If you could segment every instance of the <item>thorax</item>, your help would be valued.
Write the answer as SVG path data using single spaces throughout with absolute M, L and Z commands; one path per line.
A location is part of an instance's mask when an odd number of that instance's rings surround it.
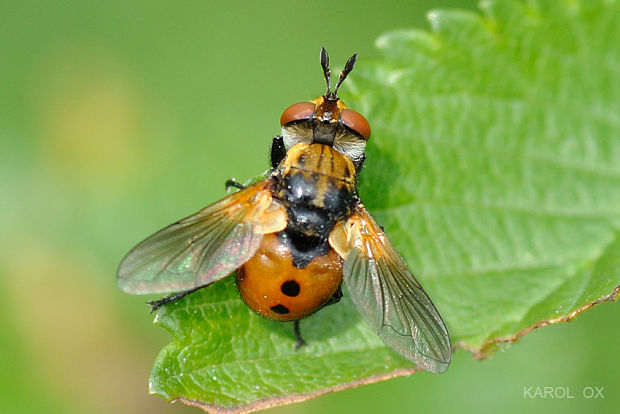
M 277 184 L 274 194 L 288 209 L 305 208 L 321 211 L 336 220 L 340 219 L 348 215 L 355 196 L 356 174 L 355 168 L 352 161 L 329 146 L 320 144 L 307 144 L 301 143 L 296 145 L 288 151 L 287 156 L 281 163 L 276 172 Z

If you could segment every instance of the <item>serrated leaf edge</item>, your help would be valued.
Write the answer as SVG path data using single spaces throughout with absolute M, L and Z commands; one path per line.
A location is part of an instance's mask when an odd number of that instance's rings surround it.
M 498 345 L 506 343 L 515 343 L 523 336 L 539 328 L 563 322 L 571 322 L 575 317 L 596 305 L 606 302 L 614 302 L 620 294 L 620 285 L 617 285 L 610 294 L 587 304 L 571 312 L 568 315 L 546 320 L 542 320 L 512 335 L 505 337 L 492 338 L 487 340 L 479 347 L 471 347 L 462 342 L 458 342 L 454 344 L 454 348 L 459 348 L 471 353 L 474 359 L 478 360 L 482 360 L 490 356 Z

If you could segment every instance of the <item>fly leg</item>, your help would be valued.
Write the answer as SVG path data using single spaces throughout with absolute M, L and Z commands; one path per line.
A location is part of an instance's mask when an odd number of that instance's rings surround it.
M 305 340 L 302 338 L 300 330 L 300 321 L 295 319 L 294 324 L 294 333 L 296 340 L 295 349 L 297 350 L 306 344 Z
M 225 182 L 226 190 L 228 192 L 232 186 L 241 190 L 246 188 L 244 185 L 238 182 L 233 178 L 231 178 Z
M 296 340 L 295 348 L 296 350 L 307 344 L 303 338 L 300 331 L 300 320 L 294 320 L 294 333 Z M 343 296 L 342 290 L 340 285 L 336 292 L 332 296 L 322 307 L 332 305 L 339 302 Z
M 158 300 L 148 301 L 147 300 L 146 304 L 152 307 L 150 312 L 152 313 L 159 309 L 161 306 L 178 301 L 187 295 L 192 293 L 208 285 L 203 285 L 171 295 Z
M 275 136 L 273 139 L 270 154 L 271 165 L 272 169 L 276 169 L 280 163 L 286 156 L 286 149 L 284 145 L 283 138 L 282 136 Z

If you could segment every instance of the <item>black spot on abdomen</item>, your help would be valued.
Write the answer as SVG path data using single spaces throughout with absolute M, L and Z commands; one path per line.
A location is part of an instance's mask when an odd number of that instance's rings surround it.
M 294 280 L 290 280 L 285 282 L 281 285 L 281 291 L 287 296 L 292 297 L 296 297 L 300 292 L 300 287 L 298 283 Z
M 290 310 L 286 307 L 280 304 L 273 306 L 270 309 L 275 313 L 282 315 L 290 313 Z

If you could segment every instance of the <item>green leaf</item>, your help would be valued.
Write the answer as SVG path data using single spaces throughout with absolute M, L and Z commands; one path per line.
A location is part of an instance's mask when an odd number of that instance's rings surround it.
M 361 60 L 347 85 L 345 102 L 368 117 L 373 129 L 360 186 L 360 195 L 413 270 L 445 319 L 456 347 L 466 349 L 481 357 L 537 327 L 569 319 L 596 303 L 614 298 L 620 289 L 620 104 L 620 7 L 616 1 L 489 1 L 482 3 L 482 14 L 451 10 L 430 13 L 432 33 L 408 29 L 388 34 L 376 41 L 384 57 L 374 62 Z M 237 294 L 232 277 L 161 309 L 155 320 L 175 337 L 157 358 L 150 381 L 151 392 L 213 411 L 251 410 L 308 398 L 319 394 L 414 371 L 413 365 L 387 348 L 360 320 L 345 292 L 344 300 L 301 322 L 308 345 L 295 352 L 292 325 L 262 319 L 247 308 Z

